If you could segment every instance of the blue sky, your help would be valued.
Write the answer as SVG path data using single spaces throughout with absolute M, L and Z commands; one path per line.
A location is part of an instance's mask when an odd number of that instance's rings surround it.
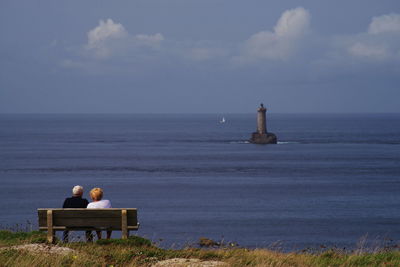
M 208 0 L 74 1 L 35 1 L 1 0 L 0 8 L 0 113 L 242 113 L 253 112 L 260 102 L 264 102 L 272 113 L 330 112 L 400 112 L 400 0 L 371 1 L 367 0 L 310 1 L 262 1 Z

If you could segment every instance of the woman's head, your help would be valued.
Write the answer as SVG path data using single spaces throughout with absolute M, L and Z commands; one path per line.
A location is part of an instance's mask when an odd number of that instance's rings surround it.
M 102 199 L 103 195 L 103 190 L 100 188 L 93 188 L 90 192 L 90 196 L 93 201 L 100 201 Z

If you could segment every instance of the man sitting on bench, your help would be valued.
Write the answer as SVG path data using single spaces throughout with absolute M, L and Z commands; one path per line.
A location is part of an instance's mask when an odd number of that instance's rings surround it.
M 82 198 L 83 192 L 83 187 L 79 185 L 75 185 L 72 190 L 73 196 L 69 198 L 66 198 L 63 204 L 63 208 L 86 208 L 89 203 L 87 199 Z M 63 232 L 63 242 L 68 242 L 69 232 L 67 230 Z M 86 240 L 88 241 L 92 241 L 93 237 L 92 236 L 91 231 L 86 231 Z

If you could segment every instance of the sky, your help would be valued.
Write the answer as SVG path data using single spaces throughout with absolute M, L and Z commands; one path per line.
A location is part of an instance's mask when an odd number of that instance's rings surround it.
M 0 113 L 252 113 L 262 101 L 272 113 L 400 113 L 400 0 L 338 0 L 334 1 L 312 0 L 240 0 L 133 0 L 129 1 L 75 0 L 0 0 Z

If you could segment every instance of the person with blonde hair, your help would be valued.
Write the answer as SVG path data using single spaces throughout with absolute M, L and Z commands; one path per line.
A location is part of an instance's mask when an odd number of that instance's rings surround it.
M 89 193 L 91 198 L 93 202 L 90 202 L 87 206 L 88 209 L 95 209 L 108 208 L 112 208 L 111 203 L 109 200 L 105 199 L 103 201 L 103 190 L 100 188 L 93 188 Z M 96 231 L 96 232 L 98 239 L 102 239 L 102 235 L 101 231 Z M 112 232 L 111 230 L 107 230 L 107 239 L 110 239 L 111 237 Z

